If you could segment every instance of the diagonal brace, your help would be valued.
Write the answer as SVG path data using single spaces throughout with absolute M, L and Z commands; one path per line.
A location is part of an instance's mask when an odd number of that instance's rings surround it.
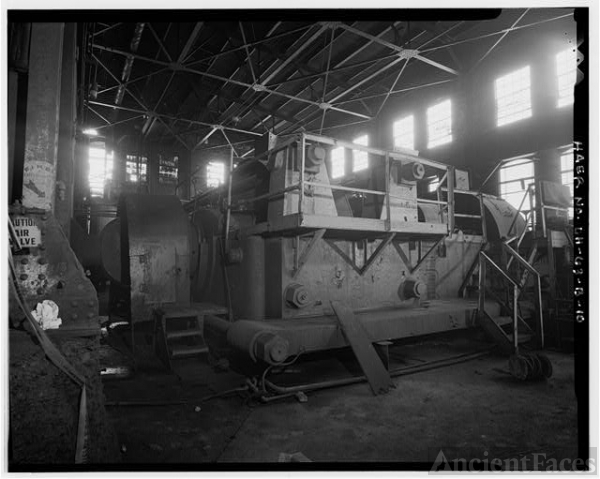
M 382 253 L 385 248 L 390 244 L 396 235 L 396 233 L 390 233 L 380 244 L 376 249 L 371 255 L 365 265 L 361 268 L 359 273 L 361 276 L 365 274 L 372 265 L 379 257 Z
M 304 249 L 300 257 L 295 256 L 297 259 L 295 267 L 292 276 L 293 279 L 298 275 L 304 265 L 307 261 L 319 240 L 321 240 L 327 229 L 323 228 L 323 229 L 316 230 L 314 234 L 309 241 L 308 245 Z M 298 248 L 295 253 L 298 254 Z

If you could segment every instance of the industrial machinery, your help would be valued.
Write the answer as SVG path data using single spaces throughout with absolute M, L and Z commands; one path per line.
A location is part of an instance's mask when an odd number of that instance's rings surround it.
M 120 304 L 132 326 L 161 317 L 165 338 L 201 335 L 215 355 L 227 356 L 248 373 L 284 363 L 303 354 L 351 346 L 375 394 L 388 388 L 391 382 L 378 354 L 390 340 L 475 326 L 480 312 L 488 322 L 505 317 L 510 304 L 468 291 L 481 260 L 480 253 L 493 262 L 490 247 L 527 229 L 523 217 L 505 201 L 492 196 L 470 192 L 456 182 L 454 167 L 419 157 L 415 152 L 386 151 L 322 136 L 303 133 L 272 143 L 270 149 L 255 151 L 255 159 L 242 161 L 234 169 L 232 153 L 229 182 L 182 205 L 177 197 L 132 195 L 122 197 L 118 217 L 102 232 L 102 260 L 115 285 L 111 304 Z M 517 335 L 525 325 L 541 342 L 541 305 L 534 302 L 529 315 L 514 308 L 508 313 L 511 333 L 503 332 L 505 341 L 518 347 Z M 369 167 L 335 179 L 331 176 L 331 150 L 342 147 L 347 159 L 358 152 L 366 157 Z M 166 331 L 165 310 L 174 318 L 178 307 L 183 311 L 178 318 L 195 317 L 192 331 Z M 430 189 L 432 177 L 439 181 Z

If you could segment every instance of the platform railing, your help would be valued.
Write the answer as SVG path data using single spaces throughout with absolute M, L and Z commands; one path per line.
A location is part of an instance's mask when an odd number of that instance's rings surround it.
M 454 229 L 454 175 L 452 166 L 405 153 L 389 151 L 313 134 L 301 133 L 285 141 L 274 148 L 255 157 L 257 159 L 272 158 L 281 151 L 285 151 L 284 167 L 289 167 L 289 162 L 292 157 L 291 153 L 294 149 L 298 152 L 299 166 L 299 181 L 282 189 L 255 197 L 239 200 L 237 204 L 248 204 L 263 200 L 273 199 L 294 191 L 298 191 L 299 197 L 296 212 L 300 215 L 304 214 L 303 207 L 306 186 L 353 193 L 374 195 L 384 197 L 383 206 L 386 210 L 386 221 L 387 229 L 391 229 L 391 200 L 394 199 L 414 201 L 418 204 L 431 204 L 438 205 L 440 210 L 441 222 L 447 224 L 449 232 Z M 306 148 L 307 141 L 335 147 L 343 147 L 347 149 L 362 151 L 380 158 L 385 162 L 385 191 L 316 182 L 306 178 L 305 170 L 306 164 Z M 390 192 L 390 166 L 393 161 L 406 161 L 417 162 L 444 171 L 437 189 L 437 200 L 416 197 L 401 196 Z M 447 200 L 442 200 L 440 194 L 440 188 L 444 182 L 447 186 Z M 233 207 L 228 202 L 228 208 Z M 446 219 L 444 222 L 444 213 L 446 213 Z
M 519 319 L 518 310 L 518 291 L 519 287 L 517 283 L 505 272 L 488 256 L 483 252 L 479 252 L 479 311 L 493 321 L 499 331 L 510 341 L 511 339 L 499 325 L 494 320 L 493 316 L 488 313 L 486 309 L 486 293 L 487 265 L 491 266 L 495 271 L 499 273 L 504 280 L 512 286 L 513 301 L 512 310 L 512 325 L 513 331 L 512 344 L 515 355 L 517 354 L 519 346 L 518 329 L 518 323 Z
M 479 252 L 479 310 L 493 320 L 492 316 L 488 314 L 485 308 L 486 300 L 486 291 L 487 267 L 491 266 L 495 272 L 500 273 L 501 277 L 512 286 L 512 308 L 504 303 L 500 298 L 494 297 L 497 301 L 512 309 L 513 329 L 513 345 L 516 353 L 518 350 L 518 326 L 519 322 L 532 332 L 532 329 L 518 313 L 518 302 L 522 292 L 525 288 L 526 281 L 518 281 L 514 279 L 496 263 L 484 252 Z M 503 248 L 523 266 L 529 273 L 534 275 L 534 289 L 536 308 L 536 335 L 540 343 L 540 347 L 544 348 L 544 328 L 542 308 L 541 285 L 541 280 L 539 272 L 514 250 L 503 242 Z M 498 325 L 498 329 L 508 337 L 502 330 Z

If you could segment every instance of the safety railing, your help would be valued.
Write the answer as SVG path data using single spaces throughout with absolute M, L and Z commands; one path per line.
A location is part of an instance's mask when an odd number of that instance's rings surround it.
M 313 134 L 301 133 L 281 143 L 274 148 L 256 156 L 256 160 L 280 161 L 279 167 L 289 168 L 292 160 L 298 161 L 298 167 L 299 175 L 298 182 L 273 192 L 249 198 L 245 198 L 237 201 L 237 206 L 276 198 L 291 192 L 298 191 L 299 199 L 294 213 L 304 214 L 304 199 L 306 192 L 306 187 L 320 188 L 335 191 L 378 196 L 383 197 L 382 207 L 386 209 L 386 224 L 389 231 L 391 219 L 391 199 L 415 201 L 417 205 L 422 204 L 430 204 L 439 206 L 440 223 L 447 223 L 449 232 L 454 229 L 454 175 L 452 166 L 405 153 L 389 151 Z M 375 158 L 382 157 L 385 164 L 385 187 L 384 191 L 314 181 L 306 176 L 306 148 L 307 142 L 365 152 Z M 426 166 L 444 171 L 436 191 L 438 196 L 436 200 L 416 196 L 412 197 L 395 194 L 390 191 L 390 165 L 394 162 L 418 162 Z M 444 201 L 441 196 L 440 188 L 444 183 L 447 187 L 447 197 Z M 277 155 L 284 151 L 284 158 L 277 160 Z M 228 204 L 229 209 L 234 205 Z
M 514 279 L 496 263 L 484 252 L 479 252 L 479 310 L 487 315 L 491 320 L 495 322 L 493 317 L 486 310 L 487 278 L 487 267 L 491 266 L 495 272 L 499 273 L 501 278 L 508 283 L 512 294 L 512 304 L 508 304 L 501 298 L 497 295 L 493 294 L 495 300 L 507 309 L 512 311 L 513 336 L 512 341 L 515 352 L 518 352 L 518 325 L 521 324 L 530 331 L 536 334 L 538 340 L 542 349 L 544 346 L 544 329 L 542 309 L 541 286 L 541 281 L 539 273 L 523 258 L 514 250 L 503 242 L 503 248 L 513 257 L 531 274 L 535 276 L 534 284 L 535 298 L 536 322 L 536 328 L 535 332 L 519 313 L 519 299 L 526 286 L 526 279 L 519 281 Z M 497 325 L 499 330 L 510 340 L 511 338 Z

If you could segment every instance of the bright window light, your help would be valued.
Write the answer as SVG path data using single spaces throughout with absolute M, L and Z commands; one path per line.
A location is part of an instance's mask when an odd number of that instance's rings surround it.
M 147 157 L 143 156 L 129 155 L 129 153 L 126 157 L 126 177 L 128 182 L 136 183 L 138 182 L 142 183 L 146 183 L 147 179 Z
M 414 150 L 414 117 L 412 114 L 397 121 L 393 125 L 393 132 L 394 146 L 399 147 L 406 148 Z
M 178 156 L 174 156 L 168 157 L 160 155 L 159 160 L 159 183 L 177 183 L 178 175 L 178 164 L 179 160 Z
M 534 182 L 534 162 L 525 158 L 523 161 L 516 160 L 507 164 L 500 168 L 500 196 L 513 206 L 518 209 L 525 193 L 529 185 Z M 523 204 L 523 211 L 527 211 L 529 207 L 529 203 L 527 198 Z
M 209 162 L 207 166 L 207 186 L 211 188 L 213 187 L 217 187 L 225 182 L 225 164 L 221 162 Z
M 107 153 L 103 142 L 95 142 L 90 144 L 88 155 L 89 168 L 88 179 L 90 190 L 90 195 L 93 197 L 103 197 L 104 193 L 105 183 L 111 179 L 112 179 L 113 161 L 113 152 Z
M 516 121 L 532 117 L 531 97 L 530 67 L 527 66 L 495 80 L 495 92 L 497 115 L 497 126 L 501 126 L 512 123 Z
M 345 173 L 345 150 L 342 146 L 331 150 L 331 175 L 332 179 L 341 178 Z
M 84 134 L 91 137 L 98 136 L 99 134 L 97 130 L 92 128 L 88 128 L 88 129 L 83 130 L 83 134 Z
M 431 148 L 451 142 L 453 140 L 451 124 L 452 120 L 451 104 L 451 100 L 449 99 L 427 109 L 428 134 L 428 148 Z
M 368 168 L 369 164 L 368 157 L 368 153 L 363 151 L 353 150 L 353 172 L 361 171 Z M 369 140 L 368 135 L 363 135 L 353 140 L 353 143 L 364 146 L 368 146 Z
M 575 197 L 574 196 L 574 176 L 573 172 L 574 166 L 574 161 L 573 150 L 569 149 L 563 153 L 560 157 L 561 167 L 561 181 L 562 185 L 569 187 L 571 198 Z M 574 214 L 573 206 L 568 209 L 569 213 L 569 217 L 572 218 Z
M 561 52 L 556 55 L 556 65 L 558 85 L 558 97 L 557 106 L 561 107 L 573 104 L 574 100 L 574 87 L 576 80 L 577 59 L 576 52 L 573 48 L 570 48 Z
M 437 177 L 432 178 L 428 183 L 428 192 L 435 192 L 437 188 L 439 185 L 439 177 L 435 176 Z

